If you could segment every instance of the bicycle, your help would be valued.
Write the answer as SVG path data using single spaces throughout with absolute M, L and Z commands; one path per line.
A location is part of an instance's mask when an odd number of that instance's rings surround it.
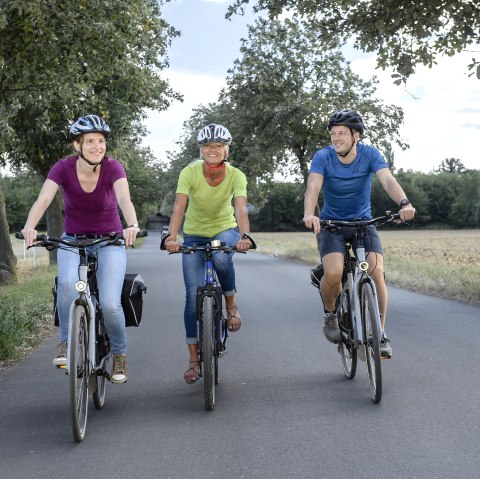
M 205 276 L 204 285 L 198 288 L 196 301 L 197 309 L 198 339 L 200 367 L 200 376 L 203 377 L 205 410 L 213 410 L 215 405 L 215 386 L 219 384 L 218 360 L 227 353 L 226 342 L 228 335 L 227 319 L 223 315 L 223 299 L 222 290 L 215 270 L 213 266 L 213 254 L 217 251 L 229 254 L 235 252 L 246 253 L 242 251 L 238 251 L 234 246 L 227 246 L 219 240 L 212 240 L 209 244 L 202 246 L 195 245 L 188 247 L 181 246 L 178 253 L 187 254 L 203 252 L 205 261 Z M 168 232 L 163 231 L 160 249 L 165 250 L 165 241 L 168 236 Z M 248 235 L 252 245 L 252 249 L 256 249 L 256 245 L 252 237 Z
M 106 247 L 112 245 L 118 246 L 123 244 L 123 237 L 114 232 L 108 235 L 78 235 L 75 240 L 67 240 L 41 234 L 37 236 L 36 242 L 30 247 L 44 247 L 49 251 L 56 249 L 63 249 L 79 255 L 80 259 L 78 271 L 78 280 L 75 286 L 78 296 L 72 303 L 70 309 L 67 354 L 67 366 L 57 366 L 65 369 L 69 379 L 71 425 L 75 441 L 80 442 L 84 439 L 86 432 L 88 409 L 88 393 L 92 394 L 95 408 L 99 410 L 104 407 L 106 395 L 106 384 L 110 379 L 110 362 L 111 356 L 109 338 L 105 327 L 99 299 L 99 293 L 96 279 L 97 257 L 94 253 L 88 253 L 87 248 L 93 246 Z M 147 236 L 147 231 L 137 233 L 137 237 Z M 19 239 L 23 239 L 23 235 L 19 232 L 14 235 Z
M 353 379 L 356 374 L 358 356 L 362 359 L 364 353 L 369 382 L 371 398 L 374 403 L 380 403 L 382 396 L 382 378 L 380 348 L 380 343 L 382 331 L 377 294 L 375 284 L 368 272 L 368 264 L 365 253 L 364 238 L 369 225 L 383 225 L 398 220 L 401 216 L 387 211 L 384 216 L 368 220 L 341 221 L 337 220 L 320 220 L 321 227 L 331 231 L 335 231 L 341 228 L 349 228 L 353 229 L 351 241 L 347 241 L 344 256 L 344 269 L 342 277 L 342 289 L 337 301 L 337 314 L 340 332 L 340 340 L 338 346 L 345 375 L 349 379 Z M 322 273 L 311 272 L 312 283 L 319 288 L 319 283 Z M 358 243 L 354 252 L 353 243 L 354 239 Z

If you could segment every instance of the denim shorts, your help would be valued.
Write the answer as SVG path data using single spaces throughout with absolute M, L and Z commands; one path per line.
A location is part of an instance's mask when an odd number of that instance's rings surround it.
M 337 252 L 338 253 L 345 254 L 345 245 L 347 241 L 352 241 L 355 235 L 355 228 L 342 227 L 339 230 L 332 232 L 323 228 L 317 236 L 317 241 L 321 259 L 328 254 Z M 383 255 L 384 252 L 379 235 L 375 226 L 371 225 L 367 227 L 367 231 L 364 236 L 363 241 L 366 253 L 371 252 L 375 252 Z M 357 242 L 353 241 L 354 251 L 356 248 Z

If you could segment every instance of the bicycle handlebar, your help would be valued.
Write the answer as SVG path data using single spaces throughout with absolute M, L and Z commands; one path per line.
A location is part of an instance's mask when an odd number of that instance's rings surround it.
M 184 254 L 190 254 L 199 251 L 221 251 L 227 253 L 231 253 L 235 252 L 242 253 L 246 254 L 246 251 L 241 251 L 236 248 L 236 246 L 230 246 L 222 244 L 218 246 L 213 246 L 209 244 L 208 245 L 200 246 L 195 245 L 187 247 L 180 244 L 180 250 L 177 252 L 169 252 L 169 254 L 181 253 Z
M 400 219 L 400 214 L 387 211 L 384 215 L 376 218 L 365 220 L 366 219 L 361 219 L 349 221 L 339 220 L 320 220 L 320 226 L 328 230 L 334 230 L 340 227 L 349 227 L 360 228 L 365 227 L 371 225 L 377 225 L 384 224 L 395 221 Z
M 63 245 L 78 248 L 91 246 L 106 242 L 111 242 L 104 246 L 113 245 L 121 245 L 120 240 L 124 239 L 123 235 L 113 232 L 107 235 L 96 235 L 96 238 L 88 238 L 87 235 L 78 235 L 76 240 L 66 240 L 62 238 L 55 237 L 42 234 L 37 235 L 35 242 L 31 247 L 44 247 L 48 250 L 52 250 L 59 247 L 59 245 Z M 148 231 L 144 230 L 137 233 L 137 237 L 144 237 L 148 236 Z M 20 240 L 24 239 L 22 232 L 16 232 L 15 237 Z

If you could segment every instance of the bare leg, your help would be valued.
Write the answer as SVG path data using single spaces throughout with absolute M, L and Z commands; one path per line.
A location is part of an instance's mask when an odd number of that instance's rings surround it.
M 235 332 L 239 330 L 241 326 L 241 317 L 236 305 L 235 298 L 234 294 L 229 296 L 225 296 L 227 315 L 228 330 L 231 332 Z
M 337 298 L 341 291 L 341 279 L 343 271 L 343 254 L 339 253 L 331 253 L 326 255 L 322 258 L 322 262 L 324 269 L 324 275 L 321 280 L 320 287 L 323 302 L 326 310 L 331 312 L 335 311 L 335 305 Z

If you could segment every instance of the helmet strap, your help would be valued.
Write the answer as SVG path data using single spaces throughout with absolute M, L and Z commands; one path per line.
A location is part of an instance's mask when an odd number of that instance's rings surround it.
M 90 161 L 84 157 L 82 150 L 80 150 L 79 155 L 81 158 L 91 166 L 93 166 L 93 172 L 95 173 L 98 166 L 100 166 L 103 161 L 103 159 L 105 158 L 104 156 L 100 162 L 95 163 Z

